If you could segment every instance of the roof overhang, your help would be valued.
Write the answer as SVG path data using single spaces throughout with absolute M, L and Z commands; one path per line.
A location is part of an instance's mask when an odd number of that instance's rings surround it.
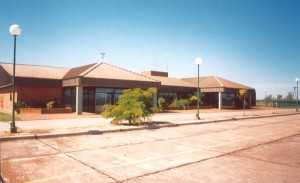
M 121 80 L 111 79 L 95 78 L 91 78 L 80 77 L 76 78 L 64 80 L 63 79 L 63 84 L 62 82 L 63 87 L 76 86 L 86 86 L 103 87 L 122 88 L 152 88 L 150 87 L 160 88 L 161 86 L 160 82 L 139 81 L 129 80 Z

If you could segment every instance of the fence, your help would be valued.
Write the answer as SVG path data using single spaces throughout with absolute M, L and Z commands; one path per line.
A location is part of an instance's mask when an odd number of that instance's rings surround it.
M 273 107 L 276 108 L 276 107 L 279 108 L 296 108 L 297 106 L 297 102 L 295 101 L 273 101 Z M 298 107 L 300 107 L 300 103 L 298 100 Z

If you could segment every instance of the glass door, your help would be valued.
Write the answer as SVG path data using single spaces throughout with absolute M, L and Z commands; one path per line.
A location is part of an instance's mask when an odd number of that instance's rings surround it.
M 111 104 L 111 94 L 103 93 L 96 93 L 96 104 L 95 109 L 96 113 L 99 113 L 103 111 L 103 108 L 105 104 Z

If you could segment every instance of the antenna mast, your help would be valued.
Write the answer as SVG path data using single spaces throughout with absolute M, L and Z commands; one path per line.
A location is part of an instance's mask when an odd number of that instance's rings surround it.
M 102 60 L 104 60 L 105 53 L 103 52 L 101 54 L 102 56 Z

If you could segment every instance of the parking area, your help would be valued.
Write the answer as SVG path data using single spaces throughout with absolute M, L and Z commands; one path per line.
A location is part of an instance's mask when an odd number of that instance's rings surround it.
M 1 141 L 1 174 L 5 182 L 140 182 L 300 182 L 300 116 L 296 115 L 231 121 L 223 122 L 146 130 L 90 135 L 23 140 Z

